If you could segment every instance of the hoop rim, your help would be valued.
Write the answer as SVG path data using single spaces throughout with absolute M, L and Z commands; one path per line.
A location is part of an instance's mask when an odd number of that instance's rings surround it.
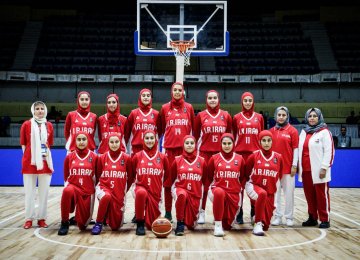
M 187 49 L 193 48 L 195 46 L 195 42 L 192 40 L 178 40 L 174 41 L 170 41 L 170 45 L 174 48 L 181 52 L 185 52 L 189 50 Z

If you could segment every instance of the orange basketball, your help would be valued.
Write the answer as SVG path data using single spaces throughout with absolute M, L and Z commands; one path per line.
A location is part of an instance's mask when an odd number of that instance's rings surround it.
M 152 224 L 152 231 L 155 235 L 156 237 L 161 238 L 165 238 L 170 234 L 172 230 L 172 226 L 171 222 L 167 219 L 162 217 L 158 217 Z

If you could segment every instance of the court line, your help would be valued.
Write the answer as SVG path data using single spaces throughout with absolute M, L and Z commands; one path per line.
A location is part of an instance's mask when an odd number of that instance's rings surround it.
M 74 247 L 99 250 L 120 251 L 127 252 L 150 253 L 190 253 L 229 253 L 246 252 L 257 251 L 274 250 L 287 248 L 305 245 L 314 243 L 321 240 L 325 238 L 327 234 L 325 230 L 321 229 L 314 229 L 320 231 L 320 236 L 314 239 L 302 242 L 289 245 L 262 248 L 246 249 L 222 250 L 181 250 L 183 251 L 175 250 L 150 250 L 132 249 L 110 248 L 91 246 L 72 244 L 67 243 L 53 240 L 46 238 L 40 234 L 41 228 L 37 228 L 34 232 L 34 235 L 40 239 L 51 243 Z M 300 229 L 304 230 L 304 228 L 291 228 L 294 229 Z M 282 228 L 277 230 L 283 230 Z
M 332 214 L 339 217 L 344 219 L 358 226 L 360 226 L 360 223 L 351 219 L 336 212 L 332 211 L 330 211 L 330 214 Z M 307 203 L 307 201 L 297 196 L 294 197 L 306 203 Z
M 1 225 L 6 222 L 19 216 L 25 213 L 25 210 L 24 210 L 20 212 L 7 218 L 0 221 L 0 225 Z M 58 199 L 61 196 L 58 196 L 53 198 L 49 200 L 48 199 L 48 203 L 53 201 L 54 200 Z M 35 208 L 38 208 L 38 204 L 37 205 L 36 203 Z

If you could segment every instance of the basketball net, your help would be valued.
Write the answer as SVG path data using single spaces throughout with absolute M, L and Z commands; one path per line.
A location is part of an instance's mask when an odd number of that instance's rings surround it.
M 190 58 L 191 52 L 194 46 L 195 46 L 195 42 L 193 41 L 188 41 L 180 40 L 178 41 L 171 41 L 170 44 L 174 52 L 174 56 L 175 56 L 177 60 L 179 57 L 183 57 L 184 59 L 184 66 L 189 66 L 190 64 Z

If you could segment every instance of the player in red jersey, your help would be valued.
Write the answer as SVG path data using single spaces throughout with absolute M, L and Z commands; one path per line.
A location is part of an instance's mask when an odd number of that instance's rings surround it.
M 184 234 L 184 228 L 186 224 L 188 229 L 194 229 L 197 223 L 203 192 L 203 188 L 207 181 L 207 166 L 204 158 L 200 156 L 197 156 L 197 151 L 195 150 L 196 142 L 195 137 L 188 135 L 184 137 L 183 148 L 183 152 L 181 156 L 177 156 L 171 167 L 171 175 L 174 183 L 172 187 L 172 192 L 175 202 L 177 225 L 174 235 L 181 236 Z
M 276 226 L 282 224 L 281 199 L 281 190 L 284 190 L 285 204 L 285 208 L 284 215 L 286 219 L 286 226 L 294 226 L 293 218 L 294 204 L 295 175 L 297 170 L 298 158 L 298 147 L 299 137 L 298 132 L 289 122 L 290 117 L 288 109 L 283 106 L 276 108 L 274 116 L 277 124 L 269 130 L 273 135 L 273 142 L 272 146 L 274 151 L 280 153 L 283 159 L 283 173 L 282 177 L 278 183 L 277 192 L 275 196 L 275 207 L 276 205 L 275 218 L 271 224 Z
M 160 209 L 162 190 L 162 186 L 167 187 L 171 186 L 171 179 L 169 163 L 166 156 L 158 151 L 156 135 L 154 131 L 148 129 L 144 134 L 144 143 L 143 150 L 134 155 L 132 162 L 133 168 L 133 173 L 136 173 L 135 186 L 135 209 L 137 226 L 136 231 L 136 235 L 145 235 L 145 231 L 144 224 L 150 230 L 154 220 L 160 216 Z
M 182 84 L 176 81 L 172 86 L 171 91 L 171 101 L 163 105 L 160 111 L 161 125 L 162 128 L 161 133 L 163 133 L 162 145 L 163 151 L 167 156 L 170 166 L 175 158 L 175 156 L 181 155 L 183 150 L 182 145 L 183 139 L 185 135 L 189 135 L 192 133 L 192 129 L 194 125 L 194 111 L 192 105 L 184 101 L 184 88 Z M 165 217 L 171 221 L 172 219 L 171 213 L 172 207 L 172 202 L 171 187 L 165 188 Z
M 96 176 L 98 181 L 96 188 L 96 195 L 99 200 L 99 204 L 96 222 L 92 229 L 92 234 L 97 235 L 101 233 L 104 219 L 106 217 L 106 222 L 113 231 L 117 230 L 122 226 L 123 222 L 125 209 L 126 193 L 130 187 L 133 180 L 131 157 L 120 150 L 122 136 L 117 133 L 110 133 L 108 140 L 109 151 L 99 156 L 97 166 Z
M 81 91 L 78 95 L 77 100 L 77 110 L 69 112 L 66 118 L 64 129 L 64 134 L 66 141 L 66 148 L 68 153 L 76 149 L 76 145 L 74 136 L 79 132 L 83 132 L 87 133 L 89 137 L 88 144 L 88 148 L 93 151 L 94 151 L 96 147 L 94 138 L 95 136 L 97 116 L 94 113 L 90 112 L 91 102 L 89 93 L 85 91 Z
M 247 159 L 252 153 L 254 151 L 260 149 L 259 144 L 258 135 L 264 128 L 264 121 L 262 115 L 254 112 L 254 98 L 251 92 L 244 92 L 241 98 L 242 111 L 234 116 L 233 121 L 233 131 L 235 138 L 235 152 L 242 155 L 245 161 L 247 161 Z M 241 209 L 237 217 L 237 224 L 244 224 L 243 217 L 243 210 L 241 205 Z M 251 207 L 251 219 L 254 215 L 254 209 L 252 204 Z M 242 201 L 243 199 L 243 192 L 242 194 Z
M 115 94 L 111 94 L 107 96 L 107 113 L 103 115 L 98 118 L 98 133 L 99 141 L 98 154 L 102 154 L 106 153 L 109 149 L 108 142 L 109 135 L 112 133 L 118 133 L 121 138 L 121 151 L 126 152 L 126 145 L 124 136 L 125 126 L 127 121 L 126 117 L 120 114 L 120 108 L 119 97 Z
M 283 162 L 281 154 L 277 153 L 272 150 L 272 132 L 265 130 L 260 132 L 259 136 L 261 148 L 253 153 L 248 159 L 246 163 L 246 174 L 248 181 L 246 182 L 245 189 L 247 194 L 252 201 L 252 204 L 255 205 L 255 222 L 253 232 L 254 235 L 263 236 L 264 232 L 268 230 L 274 209 L 274 198 L 277 188 L 277 181 L 282 178 Z
M 58 231 L 58 235 L 67 235 L 69 227 L 69 213 L 74 211 L 76 207 L 75 216 L 79 230 L 85 230 L 89 222 L 90 222 L 93 210 L 95 188 L 97 155 L 88 148 L 89 138 L 87 132 L 79 132 L 75 135 L 76 149 L 67 155 L 64 162 L 64 176 L 65 186 L 63 190 L 61 201 L 61 226 Z
M 138 108 L 131 111 L 127 121 L 125 132 L 125 137 L 126 143 L 130 142 L 131 146 L 131 151 L 130 153 L 132 156 L 143 149 L 143 135 L 146 130 L 153 130 L 159 138 L 161 135 L 161 122 L 160 117 L 158 111 L 152 108 L 152 92 L 148 89 L 142 89 L 139 94 L 138 103 Z
M 211 182 L 209 192 L 209 197 L 213 204 L 213 211 L 215 224 L 214 231 L 214 236 L 225 236 L 223 229 L 230 230 L 236 220 L 236 216 L 240 209 L 241 203 L 241 192 L 245 177 L 245 162 L 242 156 L 235 153 L 234 150 L 234 139 L 233 135 L 229 133 L 224 133 L 221 138 L 221 152 L 212 156 L 208 165 L 208 170 L 209 182 Z
M 53 127 L 51 123 L 46 120 L 47 110 L 45 103 L 41 101 L 36 101 L 31 107 L 33 118 L 24 122 L 21 127 L 20 134 L 20 143 L 23 151 L 22 164 L 22 170 L 25 194 L 25 223 L 23 227 L 27 229 L 31 228 L 34 219 L 38 219 L 38 226 L 45 228 L 49 226 L 45 222 L 47 214 L 47 203 L 48 195 L 52 174 L 54 170 L 50 148 L 53 143 Z M 39 200 L 39 208 L 37 216 L 35 213 L 35 206 L 36 184 L 38 180 Z
M 210 160 L 211 156 L 221 151 L 220 139 L 223 133 L 227 132 L 230 133 L 232 132 L 232 118 L 228 112 L 220 109 L 219 93 L 215 90 L 211 90 L 206 93 L 206 109 L 198 114 L 195 119 L 194 128 L 194 135 L 198 141 L 198 150 L 200 154 L 206 161 Z M 206 185 L 204 189 L 202 204 L 198 221 L 199 224 L 205 224 L 205 210 L 207 198 L 208 188 Z

